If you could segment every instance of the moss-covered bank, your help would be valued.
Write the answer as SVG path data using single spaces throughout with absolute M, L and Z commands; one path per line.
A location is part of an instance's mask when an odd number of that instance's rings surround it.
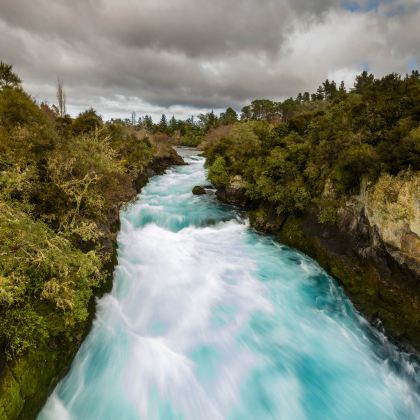
M 34 419 L 50 393 L 58 382 L 68 370 L 73 359 L 83 340 L 89 332 L 94 317 L 96 306 L 94 300 L 112 289 L 112 274 L 116 259 L 116 249 L 115 234 L 119 228 L 118 212 L 111 212 L 107 220 L 107 226 L 103 228 L 114 233 L 114 239 L 108 250 L 112 255 L 109 263 L 104 267 L 106 280 L 95 292 L 95 296 L 91 299 L 89 307 L 89 317 L 84 323 L 78 324 L 76 328 L 68 330 L 68 335 L 72 338 L 65 337 L 61 340 L 57 338 L 47 343 L 42 342 L 36 349 L 32 349 L 13 361 L 0 360 L 0 420 L 25 419 Z M 183 164 L 182 159 L 172 149 L 170 152 L 156 156 L 135 182 L 137 193 L 146 184 L 149 177 L 158 174 L 162 174 L 170 165 Z

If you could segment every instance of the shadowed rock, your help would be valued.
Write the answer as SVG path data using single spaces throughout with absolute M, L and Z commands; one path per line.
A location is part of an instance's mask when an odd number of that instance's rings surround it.
M 202 195 L 206 194 L 206 193 L 205 189 L 201 186 L 194 186 L 192 190 L 192 193 L 195 195 Z

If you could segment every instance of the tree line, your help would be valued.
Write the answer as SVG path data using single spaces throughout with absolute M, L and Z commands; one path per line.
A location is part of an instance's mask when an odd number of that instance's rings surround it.
M 383 173 L 394 175 L 404 172 L 413 173 L 420 169 L 420 76 L 418 70 L 403 76 L 394 73 L 378 78 L 365 71 L 357 76 L 353 88 L 347 91 L 342 82 L 338 87 L 334 82 L 324 81 L 314 94 L 303 93 L 281 102 L 257 100 L 243 108 L 240 122 L 210 130 L 205 134 L 201 146 L 206 152 L 210 181 L 219 186 L 227 186 L 234 177 L 241 176 L 248 199 L 252 202 L 265 203 L 279 214 L 288 215 L 303 212 L 314 206 L 318 208 L 319 220 L 334 223 L 339 208 L 349 195 L 358 193 L 363 179 L 373 182 Z

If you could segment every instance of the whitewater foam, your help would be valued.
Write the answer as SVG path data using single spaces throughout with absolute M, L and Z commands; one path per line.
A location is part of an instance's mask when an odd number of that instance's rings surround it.
M 190 193 L 194 185 L 207 183 L 202 157 L 194 155 L 188 159 L 190 165 L 173 169 L 163 176 L 153 178 L 136 202 L 123 212 L 118 240 L 118 265 L 115 270 L 113 291 L 98 302 L 96 319 L 91 332 L 80 349 L 67 376 L 59 383 L 40 414 L 38 419 L 102 419 L 254 419 L 417 419 L 420 409 L 418 364 L 410 356 L 400 353 L 377 331 L 373 329 L 357 313 L 336 283 L 311 259 L 252 231 L 232 208 L 218 204 L 213 194 L 197 197 Z

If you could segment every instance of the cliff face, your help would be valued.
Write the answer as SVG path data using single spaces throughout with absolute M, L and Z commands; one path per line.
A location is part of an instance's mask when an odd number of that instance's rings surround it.
M 321 223 L 318 217 L 319 209 L 313 208 L 300 216 L 288 218 L 277 216 L 271 208 L 260 204 L 258 209 L 249 211 L 251 225 L 258 230 L 276 235 L 279 240 L 304 252 L 314 258 L 341 284 L 356 307 L 375 325 L 383 326 L 388 335 L 409 350 L 420 350 L 420 187 L 420 174 L 407 172 L 396 176 L 384 175 L 372 186 L 363 181 L 360 194 L 352 197 L 337 210 L 337 223 Z M 242 205 L 248 204 L 233 183 L 218 194 L 219 198 L 230 203 Z
M 386 175 L 382 176 L 375 185 L 361 192 L 361 204 L 371 227 L 375 229 L 387 253 L 391 256 L 400 264 L 406 266 L 418 276 L 420 275 L 420 173 L 406 173 L 396 177 Z
M 395 263 L 411 273 L 407 278 L 412 277 L 414 281 L 413 285 L 417 285 L 420 278 L 420 174 L 405 173 L 395 177 L 384 175 L 373 185 L 368 185 L 363 181 L 360 194 L 348 200 L 346 204 L 338 210 L 337 223 L 340 231 L 349 233 L 360 240 L 355 251 L 361 258 L 376 260 L 378 264 L 383 263 L 384 258 L 392 259 Z
M 71 341 L 67 339 L 62 341 L 52 340 L 46 345 L 30 351 L 12 363 L 0 358 L 0 420 L 25 419 L 34 419 L 51 391 L 67 371 L 83 340 L 89 332 L 96 310 L 95 299 L 110 291 L 112 287 L 113 270 L 116 263 L 116 237 L 119 226 L 119 208 L 113 208 L 108 211 L 106 220 L 101 228 L 107 235 L 103 244 L 105 252 L 111 257 L 105 268 L 107 281 L 98 288 L 89 306 L 89 319 L 74 331 L 69 332 L 72 337 Z M 169 166 L 184 164 L 183 160 L 174 150 L 170 150 L 166 155 L 155 157 L 140 177 L 133 182 L 134 185 L 126 189 L 126 202 L 132 200 L 145 184 L 151 176 L 163 173 Z

